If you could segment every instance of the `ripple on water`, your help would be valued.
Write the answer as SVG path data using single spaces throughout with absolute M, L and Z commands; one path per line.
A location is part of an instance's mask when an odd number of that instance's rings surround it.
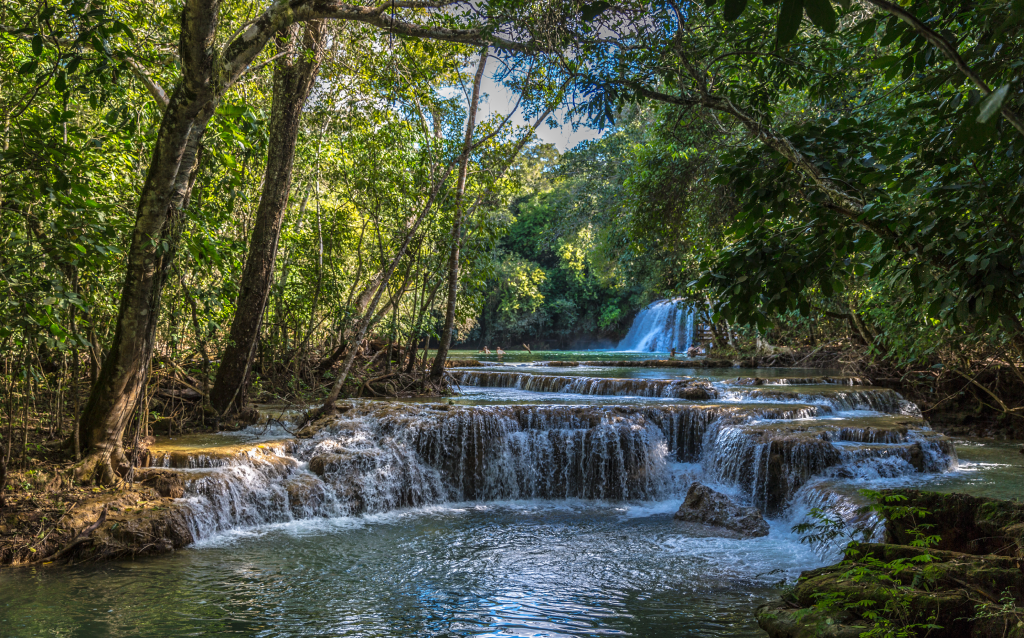
M 822 562 L 790 529 L 794 521 L 773 519 L 769 536 L 741 542 L 671 520 L 683 494 L 672 499 L 641 503 L 611 503 L 579 500 L 454 503 L 364 516 L 291 521 L 216 534 L 173 556 L 64 570 L 0 571 L 0 636 L 259 636 L 559 636 L 736 637 L 763 636 L 751 617 L 754 606 L 778 594 L 778 583 Z M 889 479 L 880 471 L 823 478 L 832 488 L 852 489 L 868 480 L 879 487 L 901 481 L 952 489 L 963 486 L 998 491 L 1024 474 L 1008 457 L 981 446 L 963 452 L 963 471 L 942 476 L 916 474 Z M 490 390 L 462 397 L 465 402 L 541 402 L 538 395 Z M 699 464 L 667 463 L 683 484 L 702 471 Z M 830 419 L 847 419 L 846 413 L 832 413 Z M 721 489 L 743 495 L 736 485 Z

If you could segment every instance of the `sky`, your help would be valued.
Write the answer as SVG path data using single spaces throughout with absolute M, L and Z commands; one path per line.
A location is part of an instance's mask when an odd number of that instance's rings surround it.
M 560 124 L 560 128 L 551 128 L 546 124 L 542 124 L 538 129 L 537 133 L 541 141 L 554 144 L 559 151 L 563 153 L 571 149 L 581 142 L 597 138 L 601 136 L 597 130 L 582 124 L 574 132 L 571 123 L 564 123 L 566 113 L 564 109 L 556 113 L 555 118 Z M 516 105 L 516 96 L 514 92 L 510 91 L 494 79 L 493 75 L 486 69 L 482 90 L 486 97 L 485 101 L 481 99 L 479 120 L 482 121 L 494 113 L 504 116 Z M 518 111 L 513 118 L 512 123 L 519 125 L 533 124 L 525 121 Z

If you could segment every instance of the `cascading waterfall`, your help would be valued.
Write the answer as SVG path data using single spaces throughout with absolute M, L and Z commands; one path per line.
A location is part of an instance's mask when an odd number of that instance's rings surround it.
M 695 314 L 692 309 L 677 299 L 657 300 L 639 312 L 626 336 L 618 345 L 617 350 L 635 352 L 668 352 L 674 349 L 680 353 L 685 353 L 692 344 Z
M 345 516 L 446 502 L 541 498 L 572 498 L 623 501 L 651 500 L 681 494 L 688 483 L 673 463 L 698 464 L 703 480 L 734 486 L 767 515 L 780 515 L 813 478 L 869 470 L 882 477 L 955 468 L 956 456 L 948 439 L 932 433 L 920 419 L 893 414 L 841 420 L 831 426 L 821 419 L 847 406 L 846 390 L 836 403 L 788 404 L 558 405 L 459 406 L 436 404 L 369 404 L 299 432 L 304 438 L 273 441 L 239 450 L 239 446 L 152 455 L 151 466 L 185 468 L 172 470 L 184 478 L 192 534 L 197 540 L 223 530 L 307 518 Z

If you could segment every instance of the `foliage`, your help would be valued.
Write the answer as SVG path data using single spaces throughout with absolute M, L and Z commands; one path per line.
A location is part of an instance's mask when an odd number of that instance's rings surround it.
M 815 610 L 823 612 L 823 618 L 831 618 L 838 612 L 852 613 L 871 622 L 870 628 L 860 635 L 866 638 L 908 638 L 930 629 L 942 629 L 935 622 L 935 614 L 923 619 L 913 608 L 911 590 L 929 589 L 930 583 L 927 569 L 919 569 L 936 559 L 926 552 L 907 558 L 899 558 L 887 561 L 861 551 L 857 542 L 867 542 L 874 534 L 873 526 L 862 526 L 851 529 L 837 512 L 814 508 L 808 513 L 808 520 L 793 527 L 793 531 L 802 535 L 801 542 L 811 544 L 821 549 L 841 549 L 845 553 L 840 578 L 870 586 L 880 600 L 871 600 L 845 592 L 820 592 L 814 595 L 815 606 L 804 611 L 803 618 Z M 861 509 L 861 514 L 872 514 L 882 519 L 891 518 L 909 521 L 909 530 L 914 537 L 910 545 L 924 549 L 935 547 L 941 539 L 927 532 L 932 525 L 914 522 L 929 515 L 926 510 L 918 506 L 902 504 L 907 499 L 906 495 L 859 489 L 861 495 L 870 500 L 870 504 Z

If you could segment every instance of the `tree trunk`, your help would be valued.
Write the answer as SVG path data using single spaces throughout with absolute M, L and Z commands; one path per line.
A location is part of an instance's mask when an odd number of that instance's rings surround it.
M 297 140 L 302 111 L 313 85 L 320 63 L 325 30 L 321 21 L 307 23 L 301 47 L 295 46 L 298 35 L 298 25 L 292 26 L 287 34 L 279 38 L 279 46 L 292 48 L 291 52 L 278 60 L 275 67 L 267 165 L 263 185 L 263 189 L 241 282 L 239 295 L 227 345 L 222 355 L 210 398 L 212 407 L 222 415 L 244 404 L 248 377 L 262 320 L 272 284 L 281 225 L 290 192 Z
M 114 481 L 114 472 L 123 457 L 122 438 L 145 383 L 144 372 L 152 354 L 159 314 L 161 293 L 173 258 L 180 229 L 181 211 L 186 205 L 198 169 L 200 138 L 213 112 L 212 103 L 192 118 L 179 96 L 183 91 L 179 89 L 168 108 L 142 197 L 128 258 L 126 281 L 122 289 L 119 313 L 110 350 L 103 362 L 99 376 L 81 416 L 80 431 L 84 445 L 90 452 L 79 468 L 80 479 L 106 483 Z M 164 189 L 169 181 L 172 188 Z
M 426 301 L 420 304 L 418 318 L 415 323 L 415 327 L 410 339 L 410 346 L 411 352 L 406 372 L 411 374 L 416 370 L 417 356 L 417 348 L 423 332 L 423 325 L 428 313 L 437 293 L 440 288 L 441 282 L 438 282 L 431 290 L 429 296 Z M 427 276 L 424 279 L 424 288 L 427 284 Z
M 488 47 L 484 46 L 481 51 L 470 101 L 462 152 L 460 156 L 454 215 L 451 237 L 451 246 L 448 264 L 448 292 L 445 321 L 440 337 L 438 349 L 431 371 L 430 376 L 435 379 L 439 378 L 444 374 L 446 357 L 451 344 L 454 327 L 458 285 L 460 251 L 462 239 L 461 227 L 463 215 L 463 205 L 469 161 L 473 148 L 472 142 L 483 77 L 488 55 Z
M 340 373 L 333 385 L 330 393 L 319 411 L 323 413 L 329 413 L 334 409 L 334 405 L 340 395 L 340 391 L 350 371 L 360 344 L 373 322 L 374 313 L 386 286 L 382 285 L 378 287 L 365 312 L 357 323 L 352 339 L 348 343 L 346 356 Z M 417 216 L 409 229 L 403 242 L 383 272 L 382 281 L 387 282 L 391 277 L 406 253 L 411 242 L 423 220 L 428 217 L 443 186 L 451 171 L 451 164 L 441 171 L 434 183 L 432 191 L 423 209 Z
M 164 113 L 145 182 L 140 195 L 135 225 L 127 258 L 126 273 L 113 340 L 81 416 L 80 434 L 89 453 L 77 470 L 80 480 L 109 483 L 115 480 L 115 470 L 124 458 L 122 439 L 145 382 L 145 371 L 152 354 L 160 306 L 160 294 L 173 258 L 182 215 L 197 173 L 201 138 L 215 108 L 213 41 L 219 1 L 188 0 L 183 8 L 179 51 L 182 61 L 182 77 Z

